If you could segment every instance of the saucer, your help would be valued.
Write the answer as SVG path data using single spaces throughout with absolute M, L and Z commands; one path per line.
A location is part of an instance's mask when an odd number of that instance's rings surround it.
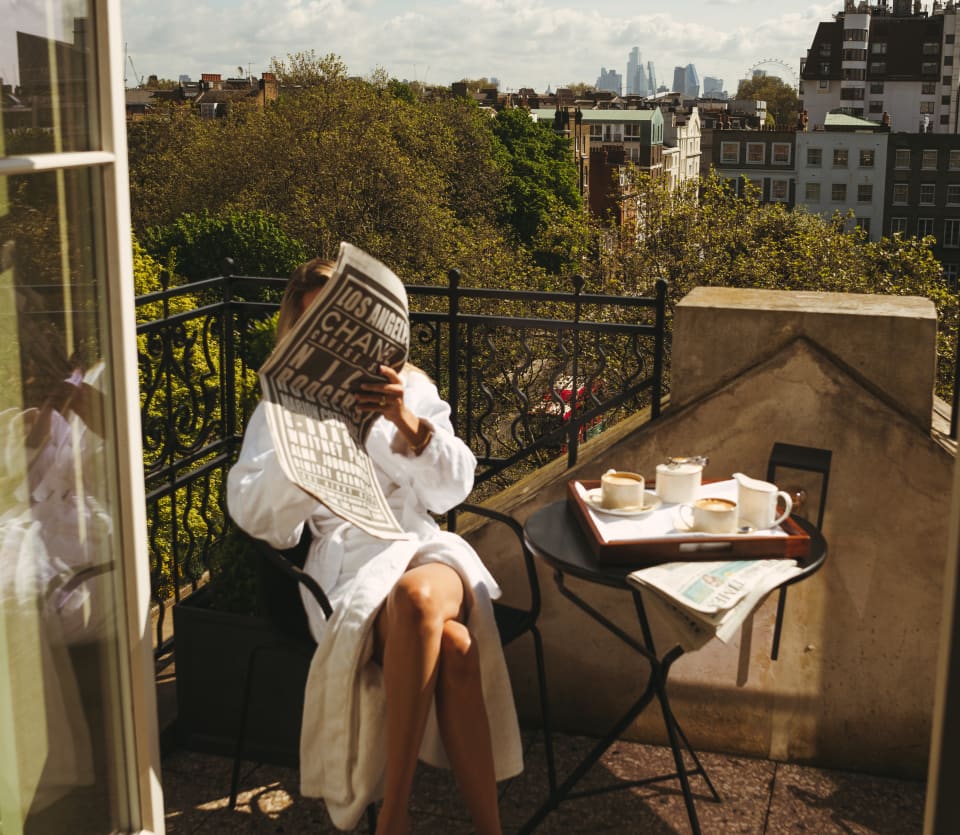
M 640 506 L 630 506 L 619 508 L 609 508 L 601 506 L 601 491 L 599 487 L 586 491 L 585 502 L 593 509 L 600 512 L 614 515 L 632 517 L 646 514 L 658 508 L 662 503 L 660 498 L 651 490 L 644 490 L 644 504 Z

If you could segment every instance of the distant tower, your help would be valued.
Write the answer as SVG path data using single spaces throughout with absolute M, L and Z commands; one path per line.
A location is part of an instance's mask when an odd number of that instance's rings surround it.
M 657 91 L 657 83 L 654 63 L 650 60 L 647 64 L 647 96 L 653 96 Z
M 699 96 L 700 82 L 695 66 L 691 63 L 684 67 L 676 66 L 674 72 L 673 91 L 683 94 L 685 97 L 696 98 Z
M 626 91 L 628 95 L 647 95 L 647 81 L 642 62 L 640 52 L 638 47 L 634 47 L 629 54 L 627 66 Z
M 619 96 L 622 94 L 622 76 L 614 70 L 608 70 L 602 66 L 600 75 L 596 83 L 596 89 L 611 92 Z

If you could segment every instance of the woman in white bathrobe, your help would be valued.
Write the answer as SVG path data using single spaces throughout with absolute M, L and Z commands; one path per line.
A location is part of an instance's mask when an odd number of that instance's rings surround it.
M 282 549 L 297 544 L 306 523 L 314 536 L 305 568 L 328 593 L 334 614 L 327 622 L 311 596 L 303 595 L 311 627 L 318 644 L 308 678 L 301 743 L 301 789 L 305 795 L 324 797 L 333 822 L 344 830 L 354 826 L 371 800 L 383 796 L 377 833 L 409 832 L 408 802 L 418 755 L 430 764 L 452 766 L 478 833 L 501 833 L 495 783 L 522 770 L 521 747 L 514 703 L 490 603 L 500 590 L 472 548 L 458 536 L 441 530 L 428 512 L 442 513 L 464 500 L 473 488 L 474 454 L 453 434 L 449 408 L 426 375 L 409 365 L 398 371 L 382 365 L 386 382 L 365 384 L 359 398 L 363 409 L 381 414 L 370 430 L 365 444 L 390 507 L 411 538 L 399 541 L 379 540 L 337 517 L 284 476 L 273 448 L 262 405 L 250 417 L 239 459 L 227 478 L 230 515 L 245 531 Z M 288 331 L 332 273 L 332 262 L 316 259 L 293 271 L 281 308 L 278 337 Z

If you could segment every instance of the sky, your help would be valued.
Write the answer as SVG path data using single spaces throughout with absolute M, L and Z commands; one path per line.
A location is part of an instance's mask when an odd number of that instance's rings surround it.
M 334 53 L 344 61 L 350 74 L 364 76 L 379 68 L 396 78 L 445 85 L 464 78 L 497 77 L 502 92 L 529 86 L 541 92 L 581 81 L 594 86 L 603 66 L 624 74 L 630 49 L 639 47 L 642 61 L 654 61 L 659 82 L 671 86 L 674 66 L 694 63 L 701 77 L 719 77 L 731 93 L 755 65 L 789 80 L 790 72 L 762 61 L 772 58 L 785 63 L 796 73 L 819 23 L 842 9 L 842 0 L 807 5 L 778 0 L 682 0 L 644 4 L 634 0 L 605 0 L 596 5 L 566 0 L 220 0 L 121 0 L 128 87 L 152 74 L 173 80 L 184 74 L 195 80 L 205 71 L 229 77 L 268 70 L 271 58 L 312 50 L 319 56 Z M 9 82 L 17 77 L 15 30 L 72 40 L 72 17 L 85 16 L 88 0 L 0 0 L 5 25 L 0 32 L 0 76 Z
M 602 66 L 624 74 L 630 48 L 639 46 L 643 62 L 654 61 L 659 82 L 671 86 L 674 66 L 694 63 L 700 76 L 722 77 L 726 88 L 735 93 L 737 81 L 764 59 L 779 59 L 798 72 L 800 59 L 810 45 L 818 24 L 842 8 L 842 0 L 810 5 L 776 0 L 682 0 L 643 4 L 633 0 L 607 0 L 596 5 L 568 0 L 265 0 L 122 0 L 124 36 L 128 54 L 128 86 L 134 86 L 134 75 L 173 78 L 186 74 L 196 81 L 203 71 L 236 77 L 239 66 L 257 76 L 269 68 L 270 59 L 302 51 L 339 55 L 352 75 L 366 75 L 380 67 L 396 78 L 446 85 L 463 78 L 497 77 L 502 92 L 530 86 L 541 92 L 574 82 L 596 83 Z M 770 73 L 789 77 L 775 65 L 763 65 Z

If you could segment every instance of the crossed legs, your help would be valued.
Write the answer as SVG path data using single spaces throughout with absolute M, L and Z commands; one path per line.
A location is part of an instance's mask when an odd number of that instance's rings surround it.
M 449 760 L 470 812 L 477 835 L 501 835 L 489 726 L 482 694 L 478 649 L 470 632 L 460 620 L 465 596 L 460 576 L 452 567 L 439 563 L 430 563 L 408 570 L 392 590 L 375 622 L 375 657 L 382 663 L 386 698 L 386 765 L 385 794 L 378 820 L 377 835 L 409 832 L 408 805 L 417 759 L 431 704 L 436 701 L 438 725 Z

